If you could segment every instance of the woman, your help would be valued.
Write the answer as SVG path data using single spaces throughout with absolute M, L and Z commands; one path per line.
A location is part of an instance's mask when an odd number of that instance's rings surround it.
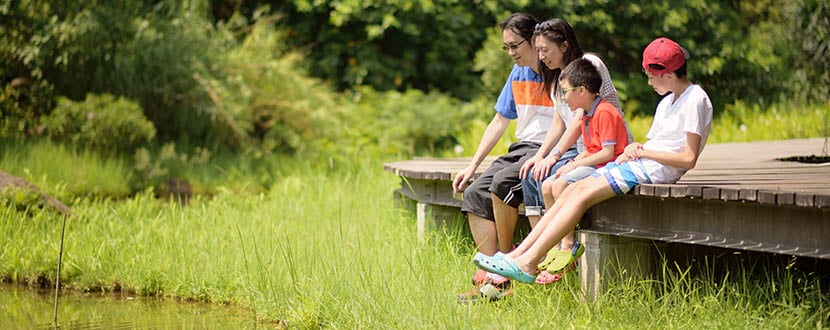
M 575 59 L 583 58 L 593 63 L 602 77 L 602 83 L 599 95 L 622 112 L 617 93 L 607 68 L 598 56 L 583 52 L 572 28 L 565 20 L 554 18 L 538 24 L 534 30 L 534 45 L 537 50 L 540 63 L 540 72 L 543 78 L 545 89 L 549 93 L 560 120 L 554 120 L 543 145 L 533 157 L 525 162 L 520 171 L 522 188 L 525 199 L 525 212 L 532 225 L 536 224 L 543 213 L 545 207 L 553 204 L 554 196 L 541 187 L 543 182 L 585 149 L 580 138 L 582 116 L 582 112 L 572 112 L 562 98 L 558 83 L 561 70 Z M 575 267 L 575 262 L 582 250 L 575 241 L 573 230 L 559 243 L 559 249 L 552 250 L 549 258 L 544 261 L 541 268 L 545 268 L 537 279 L 537 283 L 546 284 L 559 280 L 563 273 Z M 629 142 L 634 140 L 626 124 Z

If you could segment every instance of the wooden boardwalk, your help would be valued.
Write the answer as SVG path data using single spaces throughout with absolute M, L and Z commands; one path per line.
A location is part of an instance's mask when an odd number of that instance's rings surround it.
M 783 205 L 813 206 L 822 208 L 830 206 L 830 163 L 816 164 L 777 160 L 784 158 L 813 155 L 818 156 L 830 148 L 822 138 L 764 142 L 711 144 L 706 147 L 699 160 L 696 168 L 686 173 L 678 183 L 670 185 L 646 185 L 638 187 L 633 193 L 637 195 L 663 197 L 682 197 L 754 202 Z M 454 175 L 468 164 L 469 158 L 438 159 L 432 158 L 422 158 L 409 161 L 387 163 L 383 166 L 385 170 L 405 178 L 423 180 L 452 181 Z M 489 158 L 477 169 L 477 174 L 483 173 L 493 158 Z M 459 203 L 447 202 L 446 205 L 461 205 Z
M 676 242 L 797 255 L 830 260 L 830 163 L 806 163 L 778 160 L 783 158 L 826 155 L 830 147 L 824 138 L 778 141 L 714 144 L 707 145 L 695 169 L 687 172 L 677 184 L 656 184 L 639 186 L 632 193 L 600 203 L 592 208 L 580 224 L 582 230 L 611 235 L 668 242 Z M 430 221 L 425 213 L 433 207 L 443 207 L 433 213 L 447 217 L 446 210 L 461 207 L 461 194 L 451 192 L 452 176 L 466 165 L 469 159 L 417 159 L 385 164 L 384 169 L 401 177 L 403 182 L 398 193 L 420 204 L 419 231 L 428 230 Z M 479 174 L 486 169 L 489 159 L 478 170 Z
M 695 169 L 688 172 L 675 184 L 655 184 L 638 186 L 631 193 L 599 203 L 588 210 L 580 223 L 577 238 L 586 248 L 578 269 L 582 289 L 590 300 L 605 292 L 613 279 L 632 277 L 653 277 L 656 272 L 660 247 L 668 243 L 710 246 L 739 250 L 745 250 L 830 260 L 830 163 L 804 163 L 778 160 L 784 158 L 811 156 L 827 156 L 830 146 L 826 139 L 801 139 L 795 140 L 716 144 L 707 145 Z M 418 159 L 384 164 L 384 169 L 402 177 L 401 188 L 395 192 L 406 201 L 415 201 L 419 234 L 446 225 L 448 221 L 463 221 L 460 212 L 462 194 L 452 192 L 451 183 L 454 175 L 468 164 L 469 159 Z M 486 169 L 491 157 L 478 170 L 478 175 Z

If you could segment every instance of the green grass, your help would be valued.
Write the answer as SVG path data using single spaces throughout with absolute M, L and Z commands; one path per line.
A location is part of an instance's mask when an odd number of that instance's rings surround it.
M 208 161 L 191 159 L 180 174 L 210 196 L 196 196 L 186 206 L 158 199 L 150 190 L 130 192 L 128 183 L 134 174 L 131 162 L 42 142 L 3 142 L 0 169 L 25 178 L 71 205 L 74 214 L 68 222 L 61 280 L 69 289 L 137 292 L 142 295 L 172 297 L 243 306 L 263 320 L 278 321 L 296 328 L 527 328 L 550 327 L 605 328 L 826 328 L 830 313 L 827 291 L 815 277 L 781 268 L 739 270 L 724 277 L 703 270 L 703 275 L 692 275 L 690 271 L 710 266 L 687 268 L 664 264 L 659 280 L 635 281 L 615 284 L 595 302 L 583 302 L 575 276 L 548 288 L 518 284 L 512 298 L 495 304 L 464 305 L 456 302 L 455 294 L 470 289 L 472 242 L 461 230 L 431 236 L 423 243 L 416 239 L 414 215 L 395 207 L 392 193 L 399 185 L 398 177 L 382 171 L 378 160 L 334 163 L 250 155 L 212 155 Z M 48 283 L 53 280 L 58 253 L 61 218 L 49 210 L 23 209 L 0 204 L 0 280 L 30 283 Z M 745 107 L 729 109 L 714 121 L 711 143 L 784 137 L 800 138 L 823 136 L 829 106 L 805 109 L 776 107 L 762 111 Z M 641 142 L 651 118 L 630 120 L 633 131 Z M 474 152 L 481 134 L 472 129 L 466 140 L 464 154 Z
M 79 150 L 44 140 L 27 142 L 13 141 L 0 141 L 0 170 L 25 179 L 40 187 L 57 198 L 71 198 L 77 195 L 87 195 L 117 197 L 122 197 L 131 194 L 130 182 L 133 172 L 128 163 L 121 159 L 106 158 L 94 152 Z
M 806 106 L 798 105 L 773 105 L 767 108 L 763 109 L 756 105 L 750 106 L 739 102 L 724 109 L 719 115 L 714 118 L 709 138 L 707 143 L 746 142 L 762 140 L 779 140 L 788 139 L 826 137 L 830 136 L 830 103 Z M 462 150 L 460 155 L 470 157 L 474 154 L 488 122 L 480 120 L 470 124 L 470 129 L 457 137 L 457 141 Z M 635 140 L 641 143 L 647 141 L 646 136 L 653 121 L 653 116 L 631 116 L 627 113 L 626 118 Z M 516 141 L 515 134 L 514 122 L 490 154 L 497 155 L 505 154 L 509 145 Z M 444 157 L 457 156 L 454 152 L 448 151 L 443 153 Z
M 455 295 L 470 288 L 472 243 L 459 233 L 437 234 L 420 243 L 416 238 L 414 216 L 394 207 L 392 192 L 400 182 L 394 175 L 381 171 L 381 163 L 367 162 L 340 169 L 297 161 L 282 163 L 283 174 L 267 192 L 257 194 L 223 191 L 210 198 L 195 198 L 186 206 L 159 200 L 147 193 L 123 200 L 81 199 L 74 204 L 73 217 L 68 221 L 61 283 L 78 290 L 125 290 L 147 295 L 169 296 L 245 306 L 263 320 L 278 320 L 296 328 L 519 328 L 555 327 L 604 328 L 759 328 L 822 327 L 830 314 L 827 298 L 814 280 L 796 276 L 756 279 L 750 271 L 721 281 L 714 277 L 692 278 L 684 271 L 664 265 L 664 280 L 620 283 L 592 304 L 581 301 L 576 277 L 547 288 L 519 284 L 512 298 L 495 304 L 464 305 L 456 302 Z M 0 211 L 0 277 L 20 282 L 54 278 L 60 234 L 59 216 L 47 211 L 21 211 L 4 207 Z
M 759 106 L 749 106 L 737 101 L 736 104 L 729 106 L 718 116 L 713 119 L 712 129 L 707 143 L 746 142 L 765 140 L 781 140 L 788 139 L 826 137 L 830 136 L 830 104 L 805 106 L 791 105 L 774 105 L 762 110 Z M 626 118 L 629 124 L 636 141 L 646 142 L 646 135 L 653 121 L 653 116 Z

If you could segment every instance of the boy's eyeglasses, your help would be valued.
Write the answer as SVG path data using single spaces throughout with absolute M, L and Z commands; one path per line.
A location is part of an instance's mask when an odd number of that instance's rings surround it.
M 580 88 L 582 86 L 575 86 L 577 87 L 565 88 L 559 88 L 558 96 L 560 99 L 564 99 L 564 97 L 567 92 L 574 91 Z
M 526 39 L 524 39 L 520 41 L 520 42 L 512 44 L 507 44 L 502 46 L 502 48 L 505 52 L 506 51 L 509 49 L 515 51 L 520 47 L 520 45 L 526 41 Z

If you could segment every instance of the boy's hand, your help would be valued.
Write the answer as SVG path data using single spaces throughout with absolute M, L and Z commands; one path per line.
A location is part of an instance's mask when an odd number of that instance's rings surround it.
M 575 168 L 577 166 L 575 166 L 573 161 L 569 161 L 567 164 L 561 167 L 555 172 L 554 177 L 557 178 L 569 172 Z
M 643 148 L 642 144 L 635 142 L 626 146 L 624 150 L 624 154 L 630 159 L 628 160 L 639 159 L 641 156 L 641 152 Z
M 640 158 L 642 149 L 643 149 L 642 144 L 635 142 L 626 146 L 623 153 L 619 155 L 615 161 L 615 163 L 619 164 Z
M 622 153 L 616 158 L 615 163 L 618 165 L 627 162 L 631 160 L 629 157 L 627 157 L 625 153 Z

